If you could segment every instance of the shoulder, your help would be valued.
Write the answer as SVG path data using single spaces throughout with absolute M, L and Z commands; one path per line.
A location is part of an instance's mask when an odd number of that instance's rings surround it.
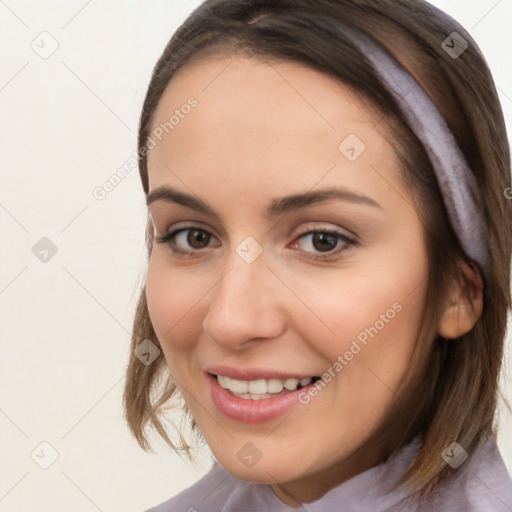
M 475 512 L 492 510 L 498 512 L 502 510 L 507 511 L 512 510 L 512 481 L 495 440 L 492 436 L 483 441 L 475 453 L 475 456 L 468 467 L 464 484 L 464 488 L 468 497 L 468 511 Z
M 433 490 L 432 494 L 424 504 L 426 508 L 419 507 L 419 511 L 432 510 L 433 505 L 442 505 L 444 510 L 470 512 L 504 512 L 512 510 L 512 480 L 505 465 L 494 437 L 490 436 L 482 441 L 472 454 L 468 454 L 468 458 L 459 466 L 454 468 L 453 473 L 441 484 Z

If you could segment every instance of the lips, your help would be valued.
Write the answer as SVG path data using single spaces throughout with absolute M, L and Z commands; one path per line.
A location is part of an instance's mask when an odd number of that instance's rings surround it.
M 307 388 L 314 385 L 318 377 L 308 376 L 301 374 L 289 374 L 278 371 L 255 369 L 248 369 L 221 367 L 211 367 L 206 374 L 210 387 L 211 398 L 214 404 L 223 415 L 235 421 L 246 423 L 257 423 L 269 421 L 281 417 L 300 404 L 299 398 L 300 393 L 307 392 Z M 268 393 L 268 382 L 272 386 L 277 386 L 275 381 L 283 382 L 283 388 L 278 393 Z M 245 384 L 248 392 L 242 393 L 228 389 L 232 387 L 238 389 Z M 292 390 L 286 389 L 284 383 L 288 383 Z M 249 391 L 260 391 L 253 394 Z M 298 387 L 293 384 L 298 383 Z

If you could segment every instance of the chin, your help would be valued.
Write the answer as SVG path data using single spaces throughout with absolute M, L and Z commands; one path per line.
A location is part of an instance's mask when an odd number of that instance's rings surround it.
M 304 460 L 298 460 L 287 458 L 280 456 L 279 450 L 275 450 L 272 456 L 266 458 L 263 456 L 250 467 L 251 461 L 242 462 L 237 456 L 226 458 L 225 456 L 214 454 L 220 465 L 238 479 L 253 483 L 268 484 L 281 483 L 298 479 L 305 476 L 307 471 Z

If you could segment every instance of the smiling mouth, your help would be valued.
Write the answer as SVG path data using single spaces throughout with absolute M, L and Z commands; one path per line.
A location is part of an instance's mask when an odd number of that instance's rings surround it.
M 217 380 L 220 386 L 224 389 L 228 391 L 234 396 L 249 400 L 258 400 L 271 398 L 275 396 L 294 392 L 318 381 L 321 377 L 310 377 L 299 379 L 294 378 L 282 379 L 261 379 L 248 381 L 235 379 L 222 375 L 213 375 Z

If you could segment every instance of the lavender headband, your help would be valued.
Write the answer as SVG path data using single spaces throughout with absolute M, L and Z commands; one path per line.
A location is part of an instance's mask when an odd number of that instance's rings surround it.
M 488 274 L 490 257 L 486 241 L 486 229 L 482 213 L 478 205 L 478 191 L 476 182 L 467 162 L 442 115 L 418 82 L 392 57 L 388 51 L 354 28 L 343 24 L 344 31 L 350 35 L 351 39 L 371 63 L 375 71 L 398 104 L 412 131 L 422 143 L 433 167 L 451 223 L 467 256 L 478 263 L 484 274 Z

